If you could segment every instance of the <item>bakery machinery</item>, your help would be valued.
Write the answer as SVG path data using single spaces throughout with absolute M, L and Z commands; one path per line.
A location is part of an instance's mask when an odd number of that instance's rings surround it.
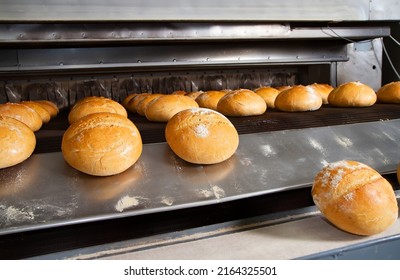
M 155 123 L 133 113 L 128 116 L 139 129 L 144 144 L 142 155 L 133 167 L 118 175 L 99 177 L 83 174 L 68 165 L 61 154 L 61 139 L 68 126 L 68 111 L 76 101 L 88 96 L 104 96 L 120 102 L 131 93 L 171 93 L 180 90 L 185 92 L 304 84 L 324 83 L 336 86 L 349 81 L 360 81 L 377 90 L 382 86 L 383 38 L 391 38 L 391 28 L 399 19 L 400 1 L 393 0 L 267 1 L 254 0 L 237 3 L 225 0 L 203 1 L 22 1 L 0 1 L 0 103 L 28 100 L 51 100 L 60 108 L 59 115 L 35 133 L 37 141 L 34 154 L 21 164 L 0 170 L 0 259 L 316 259 L 345 258 L 395 259 L 400 257 L 400 221 L 382 233 L 368 237 L 349 234 L 336 228 L 322 217 L 311 198 L 311 188 L 315 174 L 328 163 L 346 159 L 360 161 L 374 168 L 391 183 L 399 200 L 399 185 L 396 175 L 397 165 L 400 161 L 400 104 L 378 104 L 365 108 L 340 108 L 324 105 L 317 111 L 292 113 L 269 109 L 261 116 L 229 118 L 239 133 L 240 142 L 236 153 L 226 161 L 213 165 L 192 165 L 177 157 L 165 143 L 165 123 Z

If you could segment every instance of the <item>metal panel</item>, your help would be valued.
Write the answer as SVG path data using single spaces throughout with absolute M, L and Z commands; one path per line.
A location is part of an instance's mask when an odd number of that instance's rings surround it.
M 398 0 L 371 0 L 370 3 L 370 20 L 399 20 L 400 18 L 400 1 Z
M 369 0 L 305 0 L 301 1 L 295 0 L 272 0 L 268 1 L 260 0 L 234 1 L 230 0 L 205 0 L 201 1 L 191 0 L 187 1 L 177 0 L 166 1 L 162 0 L 122 0 L 118 1 L 102 0 L 98 1 L 92 0 L 62 0 L 0 0 L 0 19 L 7 21 L 141 21 L 145 20 L 158 21 L 162 20 L 173 21 L 193 20 L 208 21 L 227 20 L 242 21 L 246 20 L 257 21 L 328 21 L 332 20 L 339 21 L 345 20 L 360 21 L 369 20 Z M 386 2 L 381 5 L 388 9 Z
M 143 154 L 134 166 L 121 174 L 104 178 L 85 175 L 70 167 L 64 161 L 61 153 L 54 153 L 34 155 L 23 163 L 16 166 L 0 170 L 0 234 L 79 223 L 137 215 L 212 204 L 276 192 L 310 186 L 317 172 L 329 162 L 346 159 L 356 160 L 369 165 L 382 173 L 395 172 L 400 156 L 400 120 L 392 120 L 359 124 L 241 135 L 239 147 L 234 156 L 224 162 L 214 165 L 195 165 L 186 163 L 173 154 L 166 143 L 144 145 Z

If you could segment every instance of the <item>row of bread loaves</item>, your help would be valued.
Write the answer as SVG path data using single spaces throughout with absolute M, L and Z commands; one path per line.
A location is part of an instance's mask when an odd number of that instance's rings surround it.
M 36 138 L 34 132 L 38 131 L 42 126 L 45 123 L 49 122 L 51 118 L 56 116 L 58 113 L 58 109 L 56 105 L 49 101 L 42 100 L 38 101 L 24 101 L 17 103 L 10 103 L 0 104 L 0 135 L 3 137 L 0 137 L 0 168 L 4 168 L 16 165 L 28 159 L 33 153 L 36 146 Z
M 127 118 L 127 113 L 124 107 L 117 102 L 113 100 L 102 97 L 86 97 L 75 104 L 71 109 L 69 115 L 69 120 L 71 124 L 65 132 L 62 139 L 61 149 L 64 158 L 67 163 L 76 169 L 84 173 L 97 176 L 107 176 L 117 174 L 123 172 L 136 163 L 142 152 L 142 141 L 141 136 L 137 128 L 133 122 Z

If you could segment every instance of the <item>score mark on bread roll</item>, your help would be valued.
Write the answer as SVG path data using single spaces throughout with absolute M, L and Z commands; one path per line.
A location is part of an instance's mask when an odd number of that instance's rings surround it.
M 382 232 L 392 225 L 396 220 L 398 216 L 398 207 L 396 197 L 393 189 L 389 182 L 385 179 L 376 171 L 367 165 L 354 161 L 345 160 L 329 164 L 316 175 L 312 189 L 312 197 L 316 205 L 324 216 L 333 224 L 343 230 L 358 235 L 372 235 Z
M 182 159 L 189 162 L 197 164 L 215 164 L 226 160 L 234 154 L 239 144 L 239 137 L 235 128 L 229 120 L 221 114 L 213 110 L 202 108 L 195 108 L 182 111 L 173 116 L 168 122 L 165 131 L 165 136 L 168 144 L 174 153 Z

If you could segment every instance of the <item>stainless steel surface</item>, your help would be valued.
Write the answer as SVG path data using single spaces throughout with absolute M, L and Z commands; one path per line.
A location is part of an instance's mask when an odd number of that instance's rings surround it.
M 373 20 L 378 20 L 382 19 L 391 20 L 398 20 L 400 16 L 400 1 L 396 0 L 371 0 L 370 3 L 370 19 Z
M 368 85 L 376 91 L 382 86 L 382 42 L 380 38 L 356 43 L 347 44 L 347 55 L 349 59 L 347 62 L 337 62 L 337 83 L 340 84 L 353 81 L 359 81 Z
M 25 43 L 75 43 L 112 42 L 126 43 L 139 42 L 183 41 L 192 40 L 196 41 L 249 39 L 253 40 L 286 39 L 312 39 L 316 38 L 331 39 L 343 37 L 354 39 L 383 37 L 391 34 L 388 26 L 351 26 L 347 27 L 330 25 L 320 27 L 304 26 L 292 26 L 286 22 L 280 23 L 243 23 L 239 22 L 232 23 L 178 22 L 158 23 L 160 22 L 130 23 L 77 23 L 73 24 L 61 23 L 4 23 L 0 24 L 0 44 Z
M 265 1 L 259 0 L 238 1 L 224 0 L 205 0 L 201 1 L 189 0 L 185 1 L 173 0 L 167 2 L 162 0 L 138 0 L 134 1 L 126 0 L 113 1 L 75 0 L 16 0 L 12 1 L 6 0 L 0 0 L 0 16 L 1 20 L 20 21 L 112 21 L 171 20 L 175 21 L 184 20 L 233 20 L 237 21 L 250 20 L 276 21 L 281 20 L 305 20 L 309 21 L 350 20 L 354 21 L 376 19 L 384 19 L 388 16 L 398 18 L 399 14 L 379 12 L 379 8 L 390 9 L 393 4 L 397 5 L 398 1 L 383 1 L 377 6 L 376 1 L 362 0 L 305 0 L 301 1 L 293 0 L 280 1 L 276 0 Z M 373 9 L 371 12 L 371 4 Z
M 100 178 L 85 175 L 68 166 L 64 161 L 61 153 L 54 153 L 34 155 L 20 165 L 0 170 L 0 234 L 24 231 L 70 224 L 150 213 L 211 204 L 280 191 L 310 186 L 317 172 L 329 162 L 345 159 L 358 160 L 373 167 L 382 173 L 393 172 L 396 168 L 400 154 L 400 120 L 375 122 L 348 125 L 241 135 L 239 148 L 233 157 L 220 164 L 208 166 L 188 164 L 176 157 L 165 143 L 145 145 L 140 159 L 133 167 L 121 174 L 110 177 Z

